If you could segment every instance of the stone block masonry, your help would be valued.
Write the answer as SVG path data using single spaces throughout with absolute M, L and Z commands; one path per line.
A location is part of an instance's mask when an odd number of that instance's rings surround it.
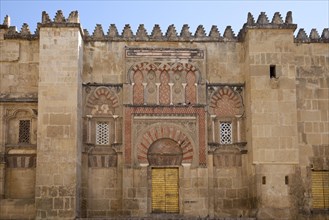
M 324 28 L 321 34 L 313 28 L 308 36 L 303 28 L 293 34 L 298 25 L 293 23 L 291 11 L 283 19 L 277 11 L 270 20 L 263 11 L 256 20 L 250 12 L 239 34 L 235 34 L 229 25 L 221 32 L 214 24 L 208 34 L 201 24 L 192 34 L 187 24 L 178 32 L 173 24 L 163 32 L 158 24 L 148 32 L 142 24 L 134 34 L 129 24 L 119 33 L 114 23 L 106 30 L 99 24 L 91 34 L 82 29 L 77 10 L 65 17 L 59 10 L 52 20 L 45 11 L 35 33 L 31 33 L 27 24 L 23 24 L 18 32 L 7 15 L 0 30 L 0 219 L 218 219 L 261 219 L 302 219 L 315 220 L 328 218 L 329 136 L 329 28 Z

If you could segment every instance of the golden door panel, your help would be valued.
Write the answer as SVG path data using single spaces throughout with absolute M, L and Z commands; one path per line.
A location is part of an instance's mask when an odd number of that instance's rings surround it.
M 153 168 L 152 171 L 152 213 L 179 213 L 179 202 L 178 197 L 179 199 L 178 188 L 178 168 Z
M 313 171 L 312 174 L 312 190 L 313 204 L 313 208 L 318 209 L 328 209 L 329 207 L 329 172 L 327 171 Z

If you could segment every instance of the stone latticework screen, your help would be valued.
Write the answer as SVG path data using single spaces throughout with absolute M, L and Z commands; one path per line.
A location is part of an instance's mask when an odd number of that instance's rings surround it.
M 22 143 L 30 143 L 30 120 L 20 120 L 19 123 L 19 141 L 17 142 Z
M 232 124 L 229 122 L 224 122 L 220 123 L 220 143 L 223 144 L 231 144 L 232 142 Z
M 101 145 L 105 145 L 109 144 L 109 126 L 108 122 L 97 122 L 96 127 L 96 144 Z

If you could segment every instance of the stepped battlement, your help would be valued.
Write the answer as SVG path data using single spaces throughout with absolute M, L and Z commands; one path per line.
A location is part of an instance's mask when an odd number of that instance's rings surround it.
M 256 22 L 253 15 L 249 12 L 247 16 L 247 20 L 237 35 L 233 31 L 231 26 L 227 26 L 222 36 L 216 25 L 212 26 L 208 34 L 207 34 L 203 25 L 199 25 L 193 35 L 188 25 L 185 23 L 178 34 L 176 28 L 173 24 L 168 27 L 165 34 L 161 29 L 159 24 L 155 24 L 149 35 L 148 32 L 145 28 L 144 24 L 140 24 L 135 34 L 134 33 L 129 24 L 126 24 L 120 34 L 115 24 L 110 24 L 107 32 L 105 33 L 101 24 L 96 24 L 95 28 L 92 34 L 89 34 L 88 30 L 85 29 L 81 31 L 85 41 L 152 41 L 189 42 L 193 41 L 198 42 L 243 42 L 246 33 L 248 29 L 291 29 L 295 31 L 298 25 L 293 23 L 292 12 L 288 11 L 284 20 L 279 12 L 275 12 L 271 21 L 268 18 L 265 12 L 261 12 Z M 72 11 L 66 19 L 61 10 L 58 10 L 52 21 L 46 11 L 42 12 L 42 16 L 41 23 L 38 23 L 35 33 L 31 33 L 29 25 L 25 23 L 22 26 L 20 31 L 17 31 L 16 26 L 10 26 L 10 17 L 6 15 L 0 29 L 6 29 L 5 39 L 24 39 L 31 40 L 38 39 L 40 27 L 80 27 L 81 29 L 78 11 Z M 296 43 L 329 43 L 329 28 L 324 28 L 321 35 L 321 37 L 316 29 L 312 29 L 309 35 L 307 35 L 304 29 L 301 27 L 294 38 Z

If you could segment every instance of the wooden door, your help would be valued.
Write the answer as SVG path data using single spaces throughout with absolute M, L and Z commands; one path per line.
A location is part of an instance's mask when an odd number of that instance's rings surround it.
M 178 168 L 153 168 L 152 171 L 152 213 L 179 213 L 179 199 L 178 176 Z

